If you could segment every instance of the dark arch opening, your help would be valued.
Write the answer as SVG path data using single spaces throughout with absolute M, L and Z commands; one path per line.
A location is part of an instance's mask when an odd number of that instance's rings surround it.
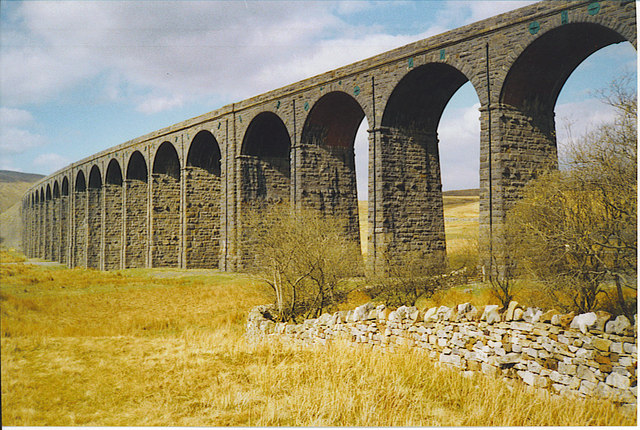
M 62 184 L 62 188 L 61 186 L 62 191 L 62 193 L 61 191 L 62 196 L 68 196 L 69 194 L 69 182 L 67 177 L 65 176 L 63 179 Z
M 106 177 L 106 181 L 105 179 L 106 184 L 117 185 L 122 186 L 122 174 L 120 166 L 116 159 L 112 159 L 109 163 L 107 168 Z
M 35 203 L 39 203 L 40 202 L 40 198 L 39 193 L 40 192 L 36 191 L 35 196 Z
M 241 154 L 253 156 L 265 161 L 271 166 L 287 177 L 290 177 L 290 151 L 291 143 L 289 134 L 285 125 L 279 116 L 271 112 L 262 112 L 255 117 L 251 122 L 245 134 L 241 149 Z
M 342 92 L 331 92 L 320 99 L 313 107 L 303 127 L 302 140 L 304 144 L 313 144 L 328 147 L 352 148 L 357 130 L 365 115 L 363 110 L 354 98 Z
M 147 165 L 144 157 L 140 151 L 135 151 L 131 156 L 127 168 L 127 180 L 136 180 L 146 182 L 148 177 Z
M 82 170 L 80 170 L 77 175 L 76 178 L 75 187 L 75 191 L 85 191 L 86 189 L 86 183 L 85 176 Z
M 178 154 L 171 142 L 165 141 L 160 146 L 156 153 L 153 165 L 153 174 L 165 174 L 172 177 L 176 180 L 180 180 L 180 164 Z
M 58 181 L 57 180 L 54 182 L 53 193 L 53 198 L 55 199 L 60 197 L 60 189 Z
M 275 203 L 290 200 L 290 179 L 291 175 L 290 158 L 290 136 L 283 121 L 275 114 L 271 112 L 262 112 L 251 121 L 244 136 L 241 148 L 241 154 L 245 156 L 242 160 L 243 201 L 252 201 L 260 206 L 266 202 Z
M 45 197 L 47 201 L 51 200 L 52 197 L 51 186 L 49 183 L 46 188 L 46 193 Z
M 89 189 L 98 189 L 102 187 L 102 180 L 101 176 L 100 171 L 97 165 L 94 165 L 91 169 L 89 177 Z
M 301 139 L 303 154 L 303 174 L 308 176 L 308 180 L 301 184 L 301 197 L 304 204 L 333 216 L 345 222 L 347 233 L 364 248 L 366 235 L 360 235 L 360 229 L 355 158 L 355 143 L 357 132 L 365 117 L 365 112 L 355 98 L 344 92 L 335 91 L 324 95 L 314 104 L 303 126 Z
M 500 101 L 504 104 L 512 106 L 533 117 L 540 113 L 544 114 L 553 110 L 560 92 L 566 81 L 577 66 L 593 53 L 606 46 L 616 43 L 627 41 L 624 37 L 612 30 L 597 24 L 589 23 L 574 23 L 557 27 L 542 35 L 531 43 L 520 55 L 511 68 L 508 73 L 500 95 Z
M 440 63 L 431 63 L 419 67 L 409 72 L 398 84 L 392 93 L 383 114 L 382 121 L 382 126 L 401 128 L 407 130 L 436 131 L 443 111 L 454 93 L 469 80 L 462 72 L 449 65 Z
M 40 202 L 44 202 L 45 200 L 45 190 L 46 189 L 42 188 L 40 190 Z
M 208 130 L 202 130 L 196 134 L 191 144 L 187 158 L 187 165 L 204 169 L 209 173 L 217 176 L 221 176 L 221 154 L 218 143 L 214 136 Z
M 440 63 L 429 63 L 411 70 L 399 81 L 390 96 L 383 113 L 381 122 L 386 155 L 382 168 L 383 188 L 394 197 L 389 206 L 382 208 L 385 221 L 393 233 L 387 251 L 391 260 L 408 253 L 444 260 L 446 253 L 446 243 L 438 129 L 443 113 L 453 96 L 469 80 L 465 74 L 451 65 Z

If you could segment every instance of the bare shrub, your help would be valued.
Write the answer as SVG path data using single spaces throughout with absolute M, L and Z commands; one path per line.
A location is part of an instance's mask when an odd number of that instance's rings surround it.
M 347 298 L 347 294 L 355 287 L 349 279 L 362 273 L 362 258 L 360 253 L 359 244 L 349 239 L 345 232 L 345 226 L 337 220 L 310 209 L 301 209 L 294 212 L 284 205 L 272 208 L 267 212 L 253 213 L 249 218 L 249 234 L 253 234 L 251 241 L 255 258 L 254 272 L 272 288 L 278 321 L 295 321 L 300 318 L 313 318 L 319 316 L 323 311 L 332 309 Z
M 604 298 L 608 283 L 615 283 L 619 308 L 630 318 L 634 310 L 627 301 L 625 290 L 637 291 L 637 108 L 635 93 L 626 90 L 623 79 L 613 83 L 602 98 L 616 109 L 617 115 L 613 123 L 603 125 L 570 146 L 562 163 L 567 169 L 548 173 L 531 182 L 525 189 L 524 196 L 509 213 L 507 223 L 518 245 L 515 250 L 520 266 L 540 280 L 546 291 L 560 307 L 584 312 L 596 309 Z
M 426 256 L 421 252 L 410 252 L 403 255 L 385 259 L 385 266 L 387 270 L 371 276 L 369 280 L 371 285 L 369 292 L 375 299 L 383 301 L 388 306 L 397 307 L 403 305 L 414 306 L 419 298 L 430 298 L 434 293 L 447 287 L 451 284 L 452 276 L 446 274 L 446 266 L 442 258 L 435 256 Z

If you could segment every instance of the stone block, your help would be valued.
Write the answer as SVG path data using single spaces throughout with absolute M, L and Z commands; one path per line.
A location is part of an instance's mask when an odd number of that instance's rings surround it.
M 515 309 L 519 307 L 519 305 L 517 301 L 511 301 L 508 306 L 505 315 L 505 321 L 512 321 L 514 316 L 514 313 Z
M 574 317 L 570 325 L 570 328 L 579 330 L 583 333 L 587 333 L 590 328 L 595 326 L 597 319 L 597 315 L 593 312 L 581 314 Z
M 611 344 L 614 343 L 610 340 L 598 337 L 593 337 L 592 342 L 593 347 L 601 351 L 605 352 L 609 352 Z
M 619 315 L 615 320 L 611 321 L 611 320 L 606 323 L 605 328 L 606 333 L 616 334 L 623 335 L 626 329 L 632 325 L 627 318 L 623 315 Z
M 605 381 L 607 385 L 617 388 L 622 389 L 627 389 L 631 386 L 631 382 L 628 377 L 614 372 L 608 375 Z
M 551 323 L 553 316 L 559 314 L 559 312 L 553 309 L 543 313 L 540 315 L 540 319 L 539 321 L 543 323 Z

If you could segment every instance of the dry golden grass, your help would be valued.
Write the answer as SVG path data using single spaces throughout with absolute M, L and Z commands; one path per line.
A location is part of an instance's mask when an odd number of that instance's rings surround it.
M 479 375 L 467 377 L 454 370 L 437 368 L 420 352 L 404 350 L 386 353 L 339 344 L 311 349 L 302 349 L 277 343 L 250 345 L 243 336 L 245 315 L 252 306 L 270 301 L 269 291 L 245 276 L 214 271 L 142 270 L 103 273 L 91 270 L 38 267 L 26 264 L 0 265 L 2 417 L 3 425 L 178 426 L 334 426 L 575 425 L 634 425 L 635 419 L 607 403 L 552 398 Z

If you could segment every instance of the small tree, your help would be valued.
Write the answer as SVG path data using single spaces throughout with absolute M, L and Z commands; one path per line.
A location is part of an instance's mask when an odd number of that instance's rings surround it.
M 305 209 L 294 212 L 285 207 L 276 207 L 267 212 L 255 213 L 250 218 L 254 221 L 249 223 L 254 248 L 255 262 L 254 272 L 273 289 L 277 314 L 277 319 L 281 321 L 295 321 L 299 318 L 313 318 L 319 316 L 324 311 L 345 300 L 353 282 L 349 279 L 361 273 L 362 268 L 359 244 L 349 240 L 341 223 L 316 211 Z
M 559 305 L 582 312 L 595 309 L 607 282 L 615 282 L 620 308 L 627 316 L 631 316 L 631 310 L 624 298 L 624 288 L 637 289 L 637 111 L 635 94 L 625 90 L 626 86 L 619 81 L 613 84 L 604 99 L 616 109 L 618 115 L 613 123 L 603 125 L 569 147 L 563 164 L 567 166 L 566 170 L 551 172 L 533 181 L 525 188 L 524 197 L 510 211 L 507 223 L 518 245 L 515 252 L 521 266 L 541 280 L 549 293 Z
M 369 293 L 375 298 L 381 300 L 388 306 L 397 307 L 403 305 L 414 306 L 420 297 L 430 298 L 435 292 L 445 288 L 449 283 L 452 277 L 446 275 L 446 267 L 443 258 L 436 256 L 428 256 L 421 252 L 409 252 L 391 259 L 386 257 L 386 271 L 373 276 L 368 280 L 372 285 Z

